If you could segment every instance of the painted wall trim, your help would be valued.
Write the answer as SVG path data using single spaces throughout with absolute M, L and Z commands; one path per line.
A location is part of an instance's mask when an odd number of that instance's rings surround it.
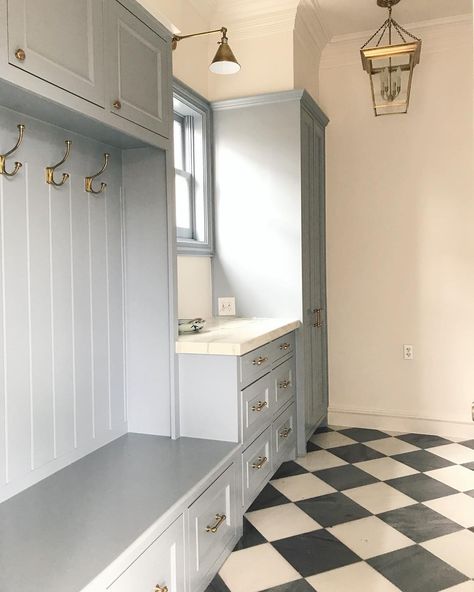
M 425 417 L 406 411 L 385 410 L 356 408 L 329 407 L 328 420 L 329 425 L 372 428 L 406 433 L 411 432 L 428 434 L 465 439 L 470 439 L 474 437 L 474 423 L 470 421 L 462 421 L 451 418 Z

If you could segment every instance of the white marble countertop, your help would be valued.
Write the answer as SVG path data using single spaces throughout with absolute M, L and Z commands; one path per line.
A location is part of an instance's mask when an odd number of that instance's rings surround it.
M 268 318 L 250 318 L 220 317 L 208 320 L 204 329 L 197 333 L 179 335 L 176 345 L 176 352 L 182 354 L 200 354 L 240 356 L 288 333 L 300 327 L 301 321 L 294 319 Z

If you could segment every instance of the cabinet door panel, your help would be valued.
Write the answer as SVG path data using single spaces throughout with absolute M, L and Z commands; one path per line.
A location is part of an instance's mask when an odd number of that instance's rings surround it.
M 8 0 L 9 63 L 66 90 L 99 105 L 104 106 L 103 25 L 103 6 L 101 0 Z M 24 50 L 24 60 L 19 59 L 16 54 L 19 49 Z
M 138 124 L 165 137 L 169 136 L 170 115 L 169 110 L 169 89 L 168 54 L 170 50 L 166 41 L 114 0 L 108 0 L 108 38 L 107 43 L 110 72 L 110 108 L 113 113 Z

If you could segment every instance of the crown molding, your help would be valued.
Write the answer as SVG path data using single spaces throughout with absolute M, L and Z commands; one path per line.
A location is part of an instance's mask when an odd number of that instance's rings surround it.
M 318 48 L 320 53 L 329 41 L 330 36 L 321 18 L 321 11 L 318 0 L 301 0 L 297 10 L 295 21 L 295 34 L 304 42 L 309 42 Z

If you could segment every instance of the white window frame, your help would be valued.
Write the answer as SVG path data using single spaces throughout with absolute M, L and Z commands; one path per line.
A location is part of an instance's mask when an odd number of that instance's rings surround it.
M 173 99 L 174 118 L 179 120 L 182 124 L 183 134 L 183 169 L 175 169 L 175 174 L 185 178 L 189 185 L 191 224 L 191 228 L 176 228 L 177 254 L 208 255 L 213 255 L 213 208 L 212 149 L 211 143 L 212 133 L 212 110 L 209 102 L 187 86 L 175 79 L 173 87 Z

